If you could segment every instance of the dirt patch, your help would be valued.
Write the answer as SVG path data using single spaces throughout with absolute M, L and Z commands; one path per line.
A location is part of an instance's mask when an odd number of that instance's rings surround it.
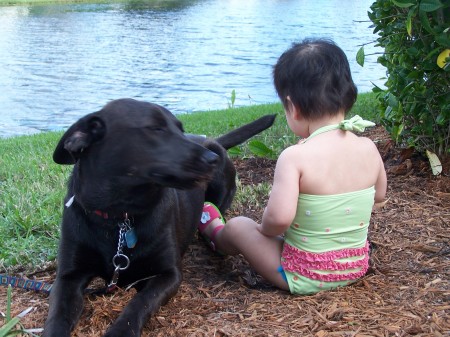
M 388 200 L 383 208 L 374 210 L 370 229 L 371 251 L 371 267 L 367 275 L 351 286 L 309 296 L 293 296 L 272 287 L 252 272 L 242 257 L 219 257 L 212 253 L 199 238 L 195 239 L 184 259 L 184 280 L 177 294 L 146 325 L 142 336 L 361 336 L 450 336 L 449 238 L 450 208 L 450 160 L 443 161 L 444 171 L 440 177 L 432 176 L 426 159 L 411 151 L 395 149 L 383 128 L 375 128 L 366 134 L 377 143 L 388 172 Z M 118 315 L 135 291 L 120 291 L 112 295 L 93 298 L 86 297 L 84 313 L 72 336 L 102 336 L 108 326 Z M 33 310 L 21 321 L 26 328 L 39 328 L 43 326 L 48 308 L 48 298 L 42 294 L 15 289 L 13 293 L 13 315 L 31 306 Z M 275 162 L 267 159 L 235 160 L 241 184 L 252 185 L 272 180 Z M 232 208 L 228 215 L 243 214 L 258 220 L 262 217 L 262 208 L 246 204 L 242 209 Z M 51 281 L 54 277 L 54 268 L 50 267 L 43 272 L 29 275 L 37 279 Z M 0 287 L 0 311 L 5 312 L 6 287 Z

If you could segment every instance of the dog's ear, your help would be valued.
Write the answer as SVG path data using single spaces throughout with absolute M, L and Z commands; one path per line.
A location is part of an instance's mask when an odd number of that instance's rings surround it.
M 83 151 L 95 142 L 103 138 L 106 131 L 106 127 L 104 121 L 94 113 L 84 117 L 70 127 L 61 138 L 53 154 L 53 160 L 59 164 L 75 164 Z

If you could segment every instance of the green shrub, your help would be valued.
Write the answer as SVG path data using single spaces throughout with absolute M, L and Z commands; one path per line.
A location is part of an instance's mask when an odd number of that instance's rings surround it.
M 397 144 L 414 147 L 421 151 L 428 149 L 441 155 L 450 153 L 450 98 L 449 87 L 450 60 L 448 56 L 450 45 L 450 0 L 428 0 L 377 0 L 372 5 L 368 14 L 370 19 L 375 25 L 374 33 L 378 33 L 377 45 L 384 48 L 384 54 L 377 59 L 387 70 L 386 92 L 375 86 L 374 91 L 380 93 L 379 97 L 382 109 L 380 118 L 382 122 Z M 438 66 L 438 56 L 440 61 Z

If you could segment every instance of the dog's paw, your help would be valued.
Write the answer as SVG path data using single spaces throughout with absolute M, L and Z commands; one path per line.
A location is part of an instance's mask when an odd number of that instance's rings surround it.
M 117 332 L 119 331 L 112 331 L 108 330 L 105 334 L 104 337 L 139 337 L 140 335 L 141 334 L 131 332 L 129 331 Z
M 131 323 L 125 324 L 127 325 L 121 324 L 116 322 L 116 323 L 109 328 L 105 334 L 104 337 L 139 337 L 141 334 L 139 329 L 135 327 L 133 327 Z

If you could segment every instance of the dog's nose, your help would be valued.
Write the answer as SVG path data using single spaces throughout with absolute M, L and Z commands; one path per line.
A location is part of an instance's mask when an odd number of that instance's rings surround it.
M 217 163 L 219 159 L 219 156 L 215 153 L 211 151 L 205 151 L 202 156 L 202 159 L 208 164 L 213 165 Z

